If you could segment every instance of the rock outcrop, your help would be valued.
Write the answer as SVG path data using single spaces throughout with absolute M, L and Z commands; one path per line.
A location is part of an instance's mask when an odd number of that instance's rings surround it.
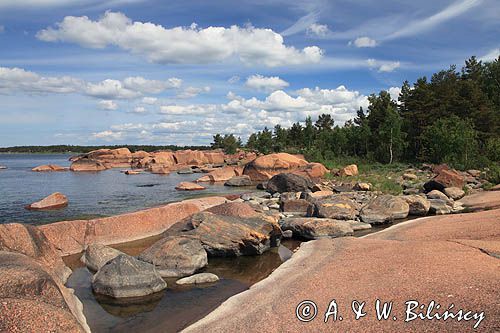
M 245 175 L 241 175 L 243 176 L 234 176 L 225 182 L 224 185 L 227 186 L 237 187 L 244 186 L 251 186 L 252 184 L 252 182 L 249 176 Z
M 277 153 L 275 154 L 271 154 L 258 157 L 246 165 L 243 172 L 244 175 L 248 175 L 253 181 L 265 181 L 269 179 L 273 176 L 282 173 L 291 172 L 307 166 L 308 162 L 305 160 L 286 153 Z
M 201 178 L 197 179 L 197 182 L 224 182 L 229 180 L 235 176 L 239 175 L 237 171 L 234 167 L 230 166 L 226 166 L 226 167 L 216 169 L 201 177 Z
M 254 210 L 251 206 L 245 203 L 241 202 L 227 202 L 229 203 L 224 203 L 220 205 L 214 206 L 205 211 L 218 215 L 230 216 L 239 217 L 256 217 L 260 215 L 259 213 Z
M 68 205 L 68 201 L 67 197 L 63 194 L 58 192 L 56 192 L 41 200 L 26 206 L 27 209 L 34 210 L 60 209 L 65 207 Z
M 107 169 L 105 165 L 100 162 L 91 160 L 87 160 L 83 159 L 82 160 L 78 160 L 72 163 L 70 167 L 70 170 L 76 172 L 93 172 L 102 171 Z
M 122 254 L 105 264 L 94 276 L 92 282 L 92 287 L 94 292 L 116 298 L 139 297 L 149 295 L 164 290 L 167 286 L 166 282 L 160 276 L 153 265 L 124 254 Z

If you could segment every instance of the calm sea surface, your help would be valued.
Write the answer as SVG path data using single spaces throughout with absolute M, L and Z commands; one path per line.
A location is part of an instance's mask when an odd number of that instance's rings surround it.
M 180 175 L 173 173 L 169 175 L 158 175 L 147 173 L 136 175 L 127 175 L 120 173 L 120 169 L 112 169 L 95 173 L 59 172 L 31 172 L 32 167 L 44 164 L 57 164 L 63 166 L 70 166 L 69 155 L 55 154 L 0 154 L 0 165 L 9 168 L 0 172 L 0 223 L 18 222 L 36 224 L 41 224 L 64 220 L 71 220 L 113 215 L 137 210 L 197 196 L 203 196 L 248 191 L 244 188 L 232 188 L 221 185 L 209 185 L 207 190 L 196 192 L 175 191 L 174 187 L 181 181 L 192 181 L 202 176 L 200 174 Z M 26 211 L 25 206 L 41 199 L 54 192 L 60 192 L 66 195 L 69 201 L 69 206 L 61 210 L 43 211 Z

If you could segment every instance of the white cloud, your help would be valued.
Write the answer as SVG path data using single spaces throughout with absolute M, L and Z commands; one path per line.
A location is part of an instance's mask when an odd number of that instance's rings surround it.
M 302 17 L 291 26 L 285 30 L 281 32 L 281 35 L 286 36 L 294 35 L 295 34 L 303 31 L 307 29 L 317 22 L 319 15 L 319 11 L 314 11 Z
M 397 102 L 399 97 L 399 95 L 401 92 L 401 88 L 399 87 L 390 87 L 388 90 L 389 93 L 392 99 L 393 100 Z
M 164 105 L 160 107 L 160 113 L 168 115 L 179 115 L 183 116 L 188 115 L 204 115 L 210 113 L 216 112 L 216 106 L 211 104 L 204 105 L 200 104 L 194 104 L 192 105 Z
M 188 87 L 186 88 L 177 95 L 178 98 L 186 99 L 195 97 L 202 93 L 206 93 L 210 92 L 211 88 L 208 86 L 204 86 L 206 87 Z
M 96 139 L 101 139 L 109 142 L 118 140 L 122 139 L 123 135 L 123 133 L 121 132 L 115 132 L 110 130 L 106 130 L 106 131 L 97 132 L 92 134 L 91 138 Z
M 158 99 L 159 98 L 151 97 L 144 97 L 142 100 L 142 101 L 144 104 L 153 105 L 157 103 Z
M 480 61 L 487 62 L 491 62 L 497 59 L 500 55 L 500 48 L 497 48 L 492 50 L 478 59 L 482 60 Z
M 51 42 L 63 41 L 76 43 L 84 47 L 95 48 L 102 48 L 112 45 L 134 53 L 146 56 L 150 61 L 158 63 L 204 63 L 219 62 L 237 56 L 244 64 L 270 66 L 293 65 L 320 62 L 323 52 L 318 46 L 309 46 L 300 50 L 290 46 L 286 46 L 282 36 L 270 29 L 255 28 L 251 26 L 245 27 L 232 26 L 228 28 L 222 27 L 209 27 L 202 29 L 196 26 L 167 28 L 148 22 L 134 22 L 122 13 L 107 11 L 99 20 L 93 21 L 85 16 L 78 17 L 67 16 L 54 27 L 45 28 L 37 33 L 37 38 L 44 41 Z
M 308 33 L 313 34 L 317 36 L 323 37 L 327 36 L 330 32 L 330 31 L 327 25 L 326 25 L 314 23 L 308 27 Z
M 368 37 L 360 37 L 351 42 L 349 42 L 349 44 L 353 44 L 357 47 L 360 48 L 364 48 L 369 47 L 369 48 L 377 46 L 377 41 Z
M 380 72 L 391 72 L 400 67 L 401 63 L 398 61 L 382 61 L 373 59 L 369 59 L 368 58 L 367 63 L 370 68 L 376 68 Z
M 146 107 L 140 106 L 134 108 L 134 113 L 144 113 L 148 111 L 144 108 Z
M 413 36 L 422 32 L 428 31 L 436 26 L 465 13 L 471 9 L 481 4 L 484 0 L 463 0 L 454 2 L 439 12 L 426 18 L 416 20 L 411 22 L 405 26 L 384 38 L 389 40 L 404 37 Z
M 100 100 L 98 104 L 101 109 L 110 111 L 117 110 L 118 108 L 118 106 L 116 102 L 112 100 Z
M 226 81 L 231 84 L 232 84 L 236 83 L 240 81 L 240 77 L 236 75 L 233 76 Z
M 0 67 L 0 92 L 13 94 L 21 92 L 28 93 L 58 93 L 62 94 L 77 93 L 88 96 L 107 100 L 120 99 L 132 99 L 141 97 L 145 94 L 157 94 L 169 89 L 180 87 L 181 80 L 176 78 L 170 78 L 165 81 L 153 80 L 149 80 L 142 77 L 130 77 L 126 78 L 122 81 L 113 79 L 107 79 L 96 83 L 86 81 L 68 76 L 52 77 L 45 77 L 33 72 L 18 68 L 12 68 Z
M 270 92 L 282 89 L 288 87 L 289 83 L 282 79 L 276 76 L 270 77 L 266 77 L 258 74 L 256 75 L 252 75 L 247 78 L 245 85 L 250 88 L 258 90 Z

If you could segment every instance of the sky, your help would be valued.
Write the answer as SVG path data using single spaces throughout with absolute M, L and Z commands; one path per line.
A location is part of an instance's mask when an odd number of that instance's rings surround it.
M 366 108 L 368 95 L 387 89 L 395 99 L 403 81 L 415 82 L 417 78 L 456 64 L 460 68 L 466 58 L 474 55 L 487 62 L 500 55 L 500 0 L 443 0 L 439 1 L 367 0 L 253 0 L 171 1 L 149 0 L 0 0 L 0 146 L 68 144 L 83 145 L 117 144 L 208 145 L 215 133 L 233 133 L 244 140 L 253 132 L 279 124 L 286 126 L 310 116 L 314 119 L 322 113 L 331 113 L 338 126 L 354 117 L 360 106 Z

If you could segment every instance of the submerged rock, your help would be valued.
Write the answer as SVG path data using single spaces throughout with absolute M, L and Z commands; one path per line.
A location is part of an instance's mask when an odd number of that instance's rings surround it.
M 175 282 L 179 285 L 194 284 L 211 283 L 216 282 L 220 279 L 217 275 L 210 273 L 200 273 L 191 276 L 180 279 Z
M 326 237 L 333 237 L 331 238 L 349 236 L 353 234 L 353 230 L 351 222 L 332 219 L 322 218 L 287 218 L 280 222 L 283 230 L 291 230 L 295 236 L 299 236 L 308 239 L 316 239 Z
M 162 277 L 182 277 L 190 275 L 194 273 L 208 264 L 207 254 L 199 240 L 185 237 L 167 237 L 158 241 L 139 255 L 137 259 L 153 264 Z
M 186 233 L 191 236 L 200 240 L 208 254 L 212 256 L 229 256 L 252 255 L 261 254 L 266 251 L 277 242 L 281 236 L 281 230 L 274 218 L 268 216 L 262 215 L 254 217 L 240 217 L 217 215 L 207 212 L 201 212 L 188 218 L 189 222 L 195 229 Z
M 99 244 L 92 244 L 86 247 L 85 252 L 79 260 L 86 265 L 90 270 L 97 271 L 108 262 L 123 253 L 120 251 L 105 245 Z
M 243 175 L 241 176 L 235 176 L 230 179 L 223 184 L 226 186 L 232 186 L 236 187 L 243 186 L 251 186 L 252 184 L 252 182 L 249 176 Z
M 36 167 L 32 169 L 32 171 L 37 172 L 51 172 L 56 171 L 54 172 L 61 171 L 66 171 L 69 169 L 67 168 L 52 164 L 47 164 L 49 165 L 41 165 Z
M 362 222 L 373 224 L 378 224 L 391 222 L 396 219 L 402 219 L 407 217 L 409 213 L 409 205 L 403 198 L 390 195 L 383 195 L 377 197 L 369 202 L 368 204 L 361 209 L 360 215 Z
M 26 208 L 32 210 L 53 209 L 57 209 L 65 207 L 68 205 L 68 201 L 67 197 L 63 194 L 59 192 L 56 192 L 52 194 L 39 201 L 27 206 Z
M 182 182 L 175 186 L 175 190 L 186 191 L 204 190 L 206 189 L 205 187 L 195 183 L 189 182 Z
M 149 295 L 160 291 L 166 288 L 167 284 L 161 277 L 152 264 L 139 260 L 124 254 L 122 254 L 110 261 L 99 270 L 93 278 L 92 285 L 94 292 L 116 298 L 137 297 Z

